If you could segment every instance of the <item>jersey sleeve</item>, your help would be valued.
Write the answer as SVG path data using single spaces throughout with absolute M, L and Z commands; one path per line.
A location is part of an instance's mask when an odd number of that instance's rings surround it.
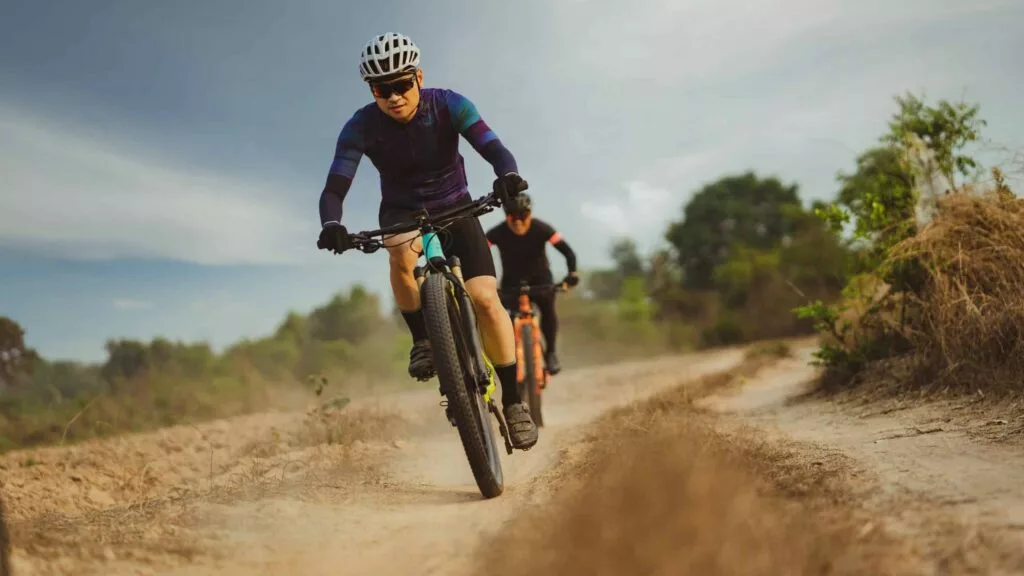
M 575 253 L 562 236 L 554 227 L 544 222 L 540 222 L 541 226 L 540 228 L 543 232 L 547 242 L 549 243 L 565 257 L 567 268 L 570 273 L 576 272 L 577 261 Z
M 472 147 L 486 160 L 491 164 L 497 176 L 519 171 L 514 157 L 483 119 L 476 107 L 468 98 L 452 90 L 445 90 L 445 102 L 451 119 L 452 127 L 469 142 Z
M 365 121 L 361 110 L 356 112 L 342 128 L 337 141 L 334 157 L 328 172 L 327 181 L 320 197 L 319 208 L 322 226 L 328 223 L 340 223 L 343 212 L 343 203 L 357 170 L 360 161 L 365 151 Z
M 556 231 L 553 226 L 552 226 L 546 222 L 534 218 L 533 225 L 536 226 L 538 231 L 547 243 L 556 244 L 561 240 L 561 234 Z
M 350 181 L 354 178 L 360 161 L 365 151 L 366 132 L 365 119 L 362 109 L 355 113 L 343 127 L 338 138 L 334 158 L 329 170 L 329 174 L 347 177 Z

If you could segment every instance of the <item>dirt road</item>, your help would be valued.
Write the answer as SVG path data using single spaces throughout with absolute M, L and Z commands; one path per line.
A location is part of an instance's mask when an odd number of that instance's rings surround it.
M 993 416 L 968 421 L 939 404 L 909 402 L 882 406 L 849 399 L 844 402 L 800 399 L 817 374 L 809 364 L 811 348 L 803 347 L 794 358 L 782 361 L 742 388 L 704 400 L 703 406 L 732 417 L 725 420 L 756 426 L 763 434 L 801 443 L 800 450 L 808 456 L 824 460 L 841 456 L 848 464 L 852 482 L 857 482 L 859 505 L 872 514 L 878 525 L 907 538 L 919 559 L 920 574 L 1024 574 L 1024 447 L 1017 441 L 992 443 L 981 438 L 977 429 L 1005 422 Z
M 792 403 L 815 373 L 805 365 L 809 344 L 800 345 L 797 358 L 780 362 L 729 388 L 697 400 L 698 407 L 719 414 L 697 428 L 662 429 L 661 452 L 679 443 L 716 447 L 711 456 L 686 452 L 675 471 L 634 486 L 637 475 L 602 481 L 602 470 L 642 470 L 647 460 L 620 459 L 654 449 L 599 436 L 610 428 L 609 409 L 653 404 L 654 408 L 618 417 L 617 426 L 638 438 L 655 434 L 661 420 L 697 419 L 691 414 L 657 407 L 665 393 L 684 400 L 700 377 L 732 371 L 745 364 L 744 350 L 734 349 L 566 372 L 555 379 L 545 398 L 547 426 L 534 450 L 504 458 L 506 492 L 485 502 L 476 489 L 454 430 L 445 422 L 435 389 L 357 401 L 339 411 L 320 414 L 271 413 L 91 443 L 6 454 L 0 460 L 12 522 L 15 574 L 468 574 L 517 544 L 507 535 L 531 515 L 572 501 L 587 502 L 585 519 L 563 530 L 562 558 L 573 558 L 570 546 L 597 546 L 594 534 L 574 544 L 564 532 L 605 525 L 633 526 L 635 533 L 615 536 L 617 542 L 648 538 L 640 524 L 617 522 L 614 516 L 645 509 L 632 501 L 615 503 L 614 495 L 584 494 L 589 476 L 635 498 L 665 489 L 692 492 L 682 510 L 672 510 L 673 498 L 658 498 L 660 538 L 677 566 L 703 567 L 703 573 L 758 573 L 755 564 L 724 566 L 720 561 L 726 549 L 762 547 L 759 568 L 787 563 L 783 573 L 856 573 L 868 553 L 884 559 L 870 565 L 875 573 L 1024 573 L 1019 527 L 1024 523 L 1023 452 L 1015 446 L 984 444 L 923 408 L 864 417 L 861 409 L 818 401 Z M 702 540 L 672 523 L 682 517 L 703 518 L 697 532 L 716 536 Z M 772 530 L 754 530 L 743 545 L 728 540 L 760 522 Z M 829 501 L 827 513 L 809 513 L 806 502 Z M 692 476 L 701 490 L 681 489 L 683 474 Z M 551 566 L 534 566 L 533 573 L 570 573 Z M 721 519 L 738 513 L 744 530 Z M 802 525 L 808 515 L 822 516 L 822 524 Z M 837 488 L 806 490 L 804 485 L 824 483 Z M 689 546 L 692 558 L 677 556 Z
M 553 466 L 584 430 L 586 422 L 611 407 L 628 404 L 657 391 L 699 376 L 735 367 L 744 357 L 741 350 L 725 350 L 691 356 L 572 371 L 558 377 L 545 398 L 550 425 L 542 430 L 542 440 L 533 450 L 504 458 L 506 492 L 500 498 L 481 502 L 456 434 L 444 418 L 435 389 L 351 403 L 343 412 L 367 412 L 355 425 L 373 427 L 378 419 L 395 418 L 401 424 L 366 433 L 367 438 L 331 446 L 312 446 L 287 441 L 309 430 L 304 414 L 265 414 L 63 448 L 56 447 L 5 455 L 2 460 L 14 530 L 14 557 L 16 574 L 146 574 L 338 574 L 394 573 L 451 574 L 468 561 L 468 553 L 480 538 L 544 490 L 530 481 Z

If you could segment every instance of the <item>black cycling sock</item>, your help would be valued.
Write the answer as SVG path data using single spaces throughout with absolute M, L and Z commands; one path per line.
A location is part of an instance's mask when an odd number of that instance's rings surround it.
M 402 316 L 406 323 L 411 333 L 414 342 L 427 339 L 428 338 L 423 315 L 421 309 L 413 312 L 408 312 L 402 311 Z
M 502 396 L 502 404 L 506 407 L 512 404 L 521 402 L 517 381 L 517 366 L 515 362 L 505 366 L 495 366 L 495 371 L 501 384 Z

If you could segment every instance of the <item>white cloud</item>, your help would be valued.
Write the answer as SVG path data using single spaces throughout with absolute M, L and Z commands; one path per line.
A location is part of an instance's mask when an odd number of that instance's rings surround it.
M 667 189 L 655 186 L 643 181 L 633 181 L 622 184 L 626 190 L 625 197 L 600 201 L 586 201 L 581 204 L 581 214 L 589 219 L 608 235 L 632 237 L 641 249 L 647 249 L 658 243 L 665 222 L 677 215 L 677 210 L 680 200 Z
M 315 230 L 315 223 L 298 219 L 287 207 L 272 200 L 267 186 L 227 176 L 203 173 L 172 166 L 139 149 L 67 131 L 63 125 L 34 118 L 0 104 L 0 171 L 4 176 L 4 191 L 0 199 L 0 243 L 63 257 L 79 259 L 142 258 L 167 258 L 204 264 L 293 262 L 312 253 L 309 237 Z
M 135 310 L 150 309 L 154 307 L 152 302 L 134 299 L 118 298 L 112 301 L 112 305 L 115 309 L 122 310 Z
M 898 34 L 907 23 L 956 18 L 966 14 L 995 10 L 1013 6 L 1013 0 L 979 0 L 972 2 L 957 0 L 865 0 L 857 3 L 844 0 L 721 0 L 717 2 L 698 0 L 642 0 L 635 2 L 620 2 L 616 0 L 593 0 L 582 13 L 570 4 L 561 15 L 572 34 L 566 34 L 564 48 L 592 70 L 607 76 L 625 79 L 661 80 L 670 84 L 675 81 L 735 77 L 758 69 L 784 52 L 795 48 L 818 49 L 840 39 L 873 34 Z

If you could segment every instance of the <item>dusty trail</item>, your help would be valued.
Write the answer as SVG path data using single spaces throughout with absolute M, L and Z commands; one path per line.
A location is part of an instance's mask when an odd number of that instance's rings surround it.
M 1024 574 L 1024 450 L 1019 443 L 992 443 L 982 439 L 941 404 L 912 405 L 896 410 L 850 402 L 803 399 L 817 372 L 809 364 L 812 347 L 802 347 L 795 358 L 778 363 L 743 388 L 705 399 L 704 406 L 781 438 L 798 441 L 807 455 L 820 461 L 841 456 L 852 466 L 850 482 L 857 483 L 863 507 L 876 516 L 879 523 L 911 542 L 921 560 L 920 574 Z M 984 428 L 988 421 L 973 424 Z
M 221 546 L 229 561 L 183 567 L 174 574 L 250 574 L 254 573 L 337 574 L 343 565 L 345 574 L 455 574 L 468 572 L 474 545 L 544 488 L 530 482 L 558 461 L 560 453 L 571 446 L 582 425 L 610 407 L 627 404 L 662 389 L 711 372 L 726 370 L 742 361 L 742 352 L 734 350 L 681 359 L 630 364 L 568 373 L 553 386 L 547 398 L 549 425 L 542 430 L 543 439 L 534 449 L 504 459 L 506 492 L 496 500 L 481 500 L 454 432 L 444 420 L 432 394 L 417 411 L 430 417 L 418 436 L 383 468 L 389 479 L 380 489 L 363 491 L 345 501 L 323 502 L 270 501 L 224 511 L 221 518 L 233 527 Z M 245 519 L 260 516 L 260 524 L 240 529 Z
M 473 574 L 504 526 L 512 531 L 534 511 L 569 501 L 589 485 L 573 476 L 597 444 L 607 470 L 622 469 L 616 447 L 594 434 L 612 424 L 592 424 L 613 408 L 637 404 L 661 391 L 696 389 L 698 378 L 744 366 L 745 350 L 727 350 L 569 371 L 556 378 L 545 396 L 546 426 L 535 449 L 503 458 L 507 490 L 499 499 L 481 500 L 454 430 L 447 426 L 434 389 L 361 400 L 313 427 L 302 413 L 271 413 L 84 444 L 7 454 L 0 458 L 8 505 L 14 517 L 15 574 L 32 574 Z M 648 407 L 618 423 L 640 436 L 636 448 L 676 451 L 673 477 L 666 483 L 663 469 L 644 479 L 625 473 L 606 478 L 617 494 L 631 490 L 643 495 L 688 484 L 695 493 L 661 521 L 694 532 L 658 536 L 673 558 L 646 558 L 652 565 L 724 559 L 721 550 L 759 548 L 761 555 L 742 566 L 716 564 L 702 573 L 763 573 L 764 562 L 788 574 L 857 573 L 857 565 L 881 574 L 1023 574 L 1024 566 L 1024 452 L 1019 445 L 987 443 L 937 407 L 921 406 L 892 412 L 821 400 L 797 400 L 816 374 L 806 363 L 813 345 L 805 341 L 797 344 L 795 358 L 777 361 L 745 381 L 698 399 L 696 405 L 717 416 Z M 567 534 L 555 556 L 592 553 L 595 523 L 627 520 L 644 534 L 649 532 L 632 501 L 590 490 L 575 537 Z M 750 472 L 776 488 L 753 490 Z M 324 443 L 326 432 L 352 430 L 349 436 Z M 729 525 L 728 514 L 743 505 L 742 523 Z M 703 442 L 729 457 L 699 455 Z M 676 419 L 675 428 L 644 419 Z M 630 545 L 617 536 L 626 563 Z M 633 455 L 633 466 L 645 467 L 644 457 Z M 764 531 L 782 530 L 766 540 Z
M 628 404 L 693 378 L 730 369 L 742 361 L 744 351 L 735 349 L 566 372 L 555 379 L 545 397 L 547 425 L 535 449 L 503 458 L 506 489 L 502 497 L 484 502 L 479 496 L 454 429 L 446 423 L 434 389 L 351 403 L 346 411 L 375 404 L 399 411 L 408 424 L 402 439 L 391 442 L 358 441 L 348 447 L 275 447 L 267 458 L 254 458 L 272 426 L 280 435 L 299 427 L 300 415 L 283 413 L 257 415 L 195 427 L 183 427 L 67 448 L 51 448 L 6 456 L 2 464 L 9 472 L 15 520 L 15 559 L 17 574 L 282 574 L 452 574 L 467 570 L 475 544 L 531 500 L 543 498 L 547 487 L 536 479 L 552 467 L 585 431 L 586 423 L 611 407 Z M 300 470 L 301 481 L 278 482 L 266 490 L 240 490 L 242 497 L 200 498 L 180 504 L 162 505 L 165 512 L 139 518 L 121 513 L 112 523 L 137 523 L 144 532 L 122 550 L 104 546 L 105 533 L 93 538 L 93 551 L 67 549 L 77 529 L 95 528 L 97 521 L 65 520 L 39 529 L 38 516 L 59 511 L 102 517 L 107 509 L 186 491 L 200 493 L 210 486 L 252 485 L 253 466 L 280 470 L 281 478 L 291 478 L 286 469 Z M 26 550 L 21 542 L 55 526 L 68 532 L 65 539 Z M 363 465 L 336 474 L 337 459 L 356 460 Z M 99 530 L 116 530 L 120 526 L 100 526 Z

